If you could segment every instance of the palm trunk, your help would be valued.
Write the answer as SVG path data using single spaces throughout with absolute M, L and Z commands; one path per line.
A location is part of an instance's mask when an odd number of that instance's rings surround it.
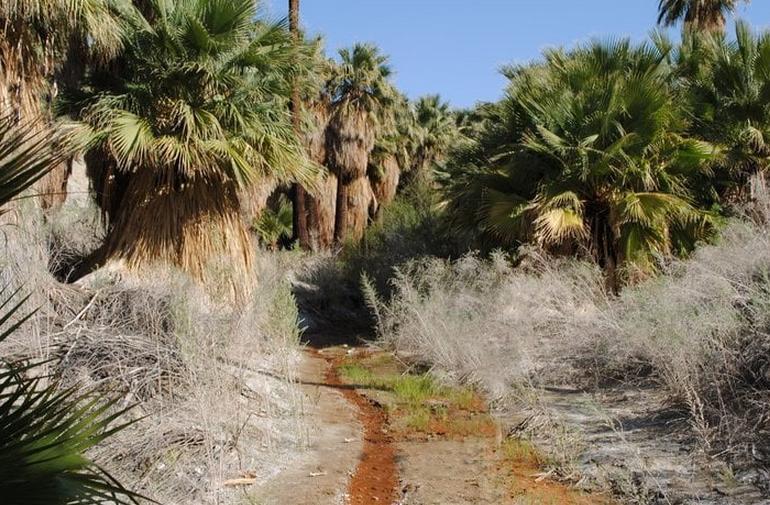
M 330 123 L 330 139 L 328 153 L 328 161 L 338 179 L 338 188 L 335 227 L 335 239 L 338 244 L 348 240 L 357 241 L 361 239 L 369 218 L 370 212 L 375 200 L 367 175 L 369 157 L 374 147 L 374 133 L 371 119 L 366 111 L 358 110 L 351 111 L 337 110 Z
M 324 177 L 313 195 L 307 193 L 307 207 L 308 215 L 307 226 L 311 249 L 316 250 L 326 250 L 332 247 L 335 237 L 335 227 L 338 179 L 333 173 L 328 173 Z
M 376 200 L 369 181 L 367 177 L 360 177 L 348 182 L 338 181 L 336 236 L 337 242 L 342 243 L 346 241 L 358 242 L 362 239 L 370 219 L 376 213 Z
M 25 28 L 20 25 L 4 20 L 4 36 L 0 38 L 0 116 L 13 116 L 16 121 L 27 123 L 38 123 L 42 129 L 51 121 L 51 112 L 41 105 L 41 98 L 53 99 L 57 88 L 51 85 L 53 77 L 70 84 L 82 75 L 84 65 L 73 60 L 73 56 L 77 48 L 72 41 L 66 64 L 60 73 L 54 76 L 50 69 L 55 68 L 50 56 L 37 57 L 29 52 L 22 40 Z M 38 200 L 42 208 L 47 210 L 58 208 L 66 200 L 66 186 L 70 168 L 69 163 L 63 162 L 54 168 L 34 185 L 33 191 L 39 195 Z M 39 51 L 47 55 L 50 51 L 45 44 Z
M 137 269 L 149 263 L 163 263 L 176 266 L 201 280 L 206 280 L 208 268 L 214 260 L 222 260 L 232 271 L 233 280 L 244 279 L 252 261 L 252 249 L 250 239 L 241 217 L 236 185 L 221 179 L 186 179 L 174 174 L 162 174 L 149 170 L 142 170 L 130 176 L 120 202 L 110 219 L 107 237 L 98 262 L 117 261 L 124 263 L 128 269 Z
M 601 216 L 601 212 L 609 212 L 605 210 L 599 210 L 597 214 L 589 218 L 591 233 L 591 241 L 590 252 L 596 264 L 600 266 L 604 272 L 606 289 L 614 293 L 619 292 L 621 281 L 618 267 L 620 263 L 619 253 L 616 248 L 615 233 L 608 221 Z
M 374 178 L 371 182 L 373 192 L 379 206 L 385 206 L 392 202 L 395 198 L 400 178 L 400 168 L 397 159 L 393 156 L 388 156 L 381 162 L 379 167 L 381 172 L 380 177 Z
M 308 231 L 308 218 L 306 205 L 307 195 L 305 189 L 299 184 L 295 184 L 292 191 L 294 239 L 298 241 L 301 247 L 306 249 L 310 247 L 310 243 Z M 300 117 L 301 99 L 298 83 L 294 82 L 292 90 L 291 106 L 292 114 L 292 120 L 295 131 L 299 137 L 301 131 Z M 300 39 L 299 26 L 299 0 L 289 0 L 289 22 L 290 28 L 295 44 L 298 45 Z
M 338 244 L 342 243 L 346 240 L 348 227 L 347 224 L 347 195 L 348 185 L 343 183 L 342 177 L 337 177 L 337 189 L 335 209 L 334 240 Z

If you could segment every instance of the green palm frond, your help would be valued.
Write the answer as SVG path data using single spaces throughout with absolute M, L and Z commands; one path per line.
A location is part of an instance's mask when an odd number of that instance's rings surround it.
M 586 228 L 583 216 L 570 207 L 564 208 L 551 208 L 539 213 L 538 217 L 534 221 L 536 232 L 537 241 L 546 245 L 558 245 L 570 240 L 580 240 L 586 236 Z
M 262 243 L 271 249 L 275 249 L 281 240 L 291 238 L 293 229 L 293 215 L 291 202 L 282 195 L 274 208 L 266 208 L 255 221 L 252 226 Z
M 151 19 L 134 19 L 133 33 L 125 41 L 121 72 L 113 78 L 111 68 L 97 69 L 85 95 L 70 92 L 71 110 L 93 130 L 94 148 L 112 154 L 122 171 L 171 169 L 182 176 L 191 178 L 221 176 L 240 184 L 249 184 L 267 175 L 289 182 L 313 183 L 317 171 L 315 166 L 307 161 L 292 129 L 286 107 L 296 52 L 284 21 L 269 23 L 257 21 L 257 5 L 254 0 L 220 0 L 212 2 L 187 1 L 171 2 L 158 0 L 149 4 Z
M 740 0 L 660 0 L 658 23 L 668 26 L 675 24 L 679 21 L 683 21 L 687 30 L 703 30 L 709 32 L 720 32 L 724 30 L 726 15 L 735 11 Z
M 680 224 L 697 221 L 701 213 L 691 203 L 692 185 L 710 174 L 710 165 L 720 153 L 713 143 L 688 136 L 688 112 L 673 86 L 672 49 L 661 43 L 635 45 L 624 39 L 586 44 L 570 51 L 549 49 L 540 63 L 506 69 L 510 82 L 506 96 L 496 107 L 497 120 L 486 124 L 475 142 L 456 153 L 448 165 L 449 176 L 440 180 L 448 201 L 445 207 L 451 221 L 478 235 L 495 238 L 499 245 L 511 246 L 531 241 L 553 251 L 588 251 L 598 263 L 613 273 L 624 260 L 643 263 L 641 259 L 671 252 L 672 232 L 696 231 Z M 458 217 L 461 211 L 482 217 L 475 221 Z
M 19 124 L 13 116 L 0 117 L 0 208 L 30 187 L 58 164 L 71 154 L 74 145 L 52 130 L 41 126 L 40 122 L 31 122 Z

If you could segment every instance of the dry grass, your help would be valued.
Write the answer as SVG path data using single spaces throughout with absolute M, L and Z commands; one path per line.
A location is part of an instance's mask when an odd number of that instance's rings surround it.
M 395 290 L 390 303 L 382 303 L 373 299 L 373 289 L 367 289 L 370 304 L 375 310 L 380 336 L 398 352 L 428 362 L 437 372 L 446 374 L 455 380 L 480 385 L 492 399 L 501 399 L 511 393 L 511 389 L 537 376 L 552 357 L 546 350 L 547 344 L 578 314 L 595 310 L 594 297 L 600 297 L 602 281 L 595 269 L 583 264 L 567 264 L 551 265 L 534 256 L 529 267 L 513 270 L 504 255 L 494 255 L 488 262 L 471 255 L 454 262 L 433 258 L 410 262 L 397 269 L 393 282 Z
M 414 260 L 396 270 L 393 299 L 386 303 L 376 300 L 373 289 L 368 289 L 370 302 L 378 319 L 380 337 L 399 353 L 424 361 L 435 371 L 455 380 L 480 385 L 493 400 L 526 400 L 534 387 L 567 384 L 595 390 L 617 385 L 652 387 L 663 393 L 667 403 L 660 408 L 678 409 L 689 422 L 689 431 L 707 453 L 716 454 L 737 464 L 770 455 L 767 433 L 770 429 L 770 287 L 770 238 L 767 214 L 762 208 L 754 210 L 750 218 L 736 219 L 727 225 L 718 244 L 703 246 L 691 258 L 667 264 L 664 275 L 626 290 L 618 298 L 604 294 L 602 276 L 596 268 L 570 260 L 548 260 L 530 252 L 523 266 L 514 270 L 499 255 L 486 262 L 471 255 L 454 262 L 436 259 Z
M 224 480 L 247 475 L 263 481 L 290 462 L 304 445 L 306 430 L 299 417 L 303 399 L 294 383 L 293 371 L 298 357 L 298 316 L 288 279 L 297 259 L 290 255 L 258 254 L 251 274 L 256 294 L 238 307 L 229 302 L 227 285 L 206 289 L 186 275 L 168 266 L 137 274 L 122 270 L 99 271 L 74 285 L 61 285 L 48 272 L 49 259 L 63 249 L 70 258 L 88 252 L 93 243 L 89 226 L 70 226 L 72 222 L 88 222 L 68 216 L 69 208 L 45 223 L 32 206 L 16 209 L 17 223 L 3 227 L 6 237 L 0 257 L 3 285 L 20 286 L 34 295 L 30 304 L 41 309 L 4 351 L 33 357 L 54 358 L 50 366 L 65 384 L 76 383 L 121 395 L 124 405 L 136 404 L 130 415 L 147 417 L 98 448 L 93 456 L 126 484 L 166 504 L 201 504 L 240 503 L 244 492 L 221 486 Z M 227 277 L 222 267 L 212 266 L 207 274 L 210 279 Z M 57 233 L 66 228 L 70 235 Z

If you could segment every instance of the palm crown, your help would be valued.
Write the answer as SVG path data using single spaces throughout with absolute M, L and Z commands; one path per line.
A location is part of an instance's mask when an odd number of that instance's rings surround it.
M 289 122 L 287 102 L 296 53 L 284 23 L 256 22 L 258 10 L 254 0 L 152 0 L 143 8 L 144 16 L 135 16 L 133 34 L 127 39 L 122 57 L 95 71 L 84 94 L 73 97 L 80 117 L 92 133 L 92 146 L 88 160 L 100 205 L 109 217 L 111 232 L 105 255 L 125 258 L 131 267 L 151 258 L 174 263 L 200 275 L 208 258 L 230 254 L 233 265 L 249 263 L 250 248 L 245 230 L 238 217 L 237 187 L 259 182 L 265 175 L 280 181 L 299 181 L 310 185 L 314 175 Z M 187 200 L 183 215 L 177 215 L 178 199 Z M 159 227 L 158 217 L 175 221 Z M 184 222 L 197 222 L 200 226 L 190 227 Z
M 753 184 L 763 177 L 770 162 L 770 44 L 770 34 L 755 35 L 747 24 L 739 21 L 736 26 L 736 37 L 734 41 L 729 41 L 722 37 L 694 37 L 686 42 L 680 57 L 683 64 L 685 81 L 697 120 L 694 128 L 709 141 L 723 145 L 724 155 L 716 162 L 718 185 L 731 194 L 741 194 L 750 180 Z
M 464 156 L 459 156 L 460 178 L 447 182 L 448 204 L 454 215 L 470 214 L 474 220 L 455 222 L 461 227 L 473 226 L 495 241 L 519 242 L 532 239 L 549 249 L 585 251 L 612 272 L 621 261 L 649 270 L 654 255 L 668 253 L 676 244 L 678 230 L 694 231 L 704 218 L 688 203 L 688 178 L 702 169 L 713 149 L 707 144 L 684 138 L 680 133 L 686 125 L 666 81 L 668 70 L 664 55 L 649 46 L 633 47 L 626 41 L 607 43 L 594 43 L 569 53 L 549 51 L 543 64 L 506 70 L 511 82 L 507 96 L 497 111 L 500 116 Z M 475 210 L 466 208 L 475 201 L 481 202 Z
M 724 30 L 726 19 L 726 14 L 735 10 L 740 0 L 660 0 L 658 23 L 670 26 L 683 19 L 686 30 L 701 30 L 709 32 L 720 32 Z
M 94 79 L 93 93 L 85 101 L 84 120 L 94 128 L 96 140 L 108 150 L 123 170 L 149 169 L 190 178 L 219 175 L 242 184 L 250 182 L 267 172 L 278 172 L 285 178 L 305 176 L 299 148 L 294 141 L 280 97 L 286 95 L 284 76 L 291 70 L 291 54 L 288 36 L 282 24 L 255 24 L 256 6 L 252 0 L 217 2 L 156 0 L 153 4 L 155 20 L 151 23 L 143 20 L 127 43 L 119 79 L 100 73 Z

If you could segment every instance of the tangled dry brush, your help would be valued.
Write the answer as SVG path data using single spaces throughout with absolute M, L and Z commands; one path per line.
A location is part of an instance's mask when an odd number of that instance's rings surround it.
M 253 271 L 260 293 L 241 306 L 229 303 L 226 291 L 206 290 L 179 272 L 163 268 L 134 277 L 103 270 L 72 286 L 58 282 L 49 272 L 66 270 L 73 260 L 98 244 L 95 212 L 87 207 L 70 206 L 46 219 L 31 205 L 14 209 L 15 224 L 4 227 L 1 275 L 3 286 L 22 286 L 22 291 L 32 295 L 27 307 L 40 309 L 6 349 L 17 356 L 48 359 L 50 370 L 64 384 L 75 384 L 121 396 L 121 407 L 135 405 L 127 415 L 142 420 L 99 447 L 93 457 L 127 485 L 165 504 L 227 503 L 237 491 L 222 484 L 229 479 L 243 477 L 264 480 L 288 463 L 306 442 L 306 430 L 299 415 L 302 399 L 293 382 L 293 366 L 298 358 L 299 340 L 296 309 L 288 281 L 293 257 L 264 254 L 258 260 Z

